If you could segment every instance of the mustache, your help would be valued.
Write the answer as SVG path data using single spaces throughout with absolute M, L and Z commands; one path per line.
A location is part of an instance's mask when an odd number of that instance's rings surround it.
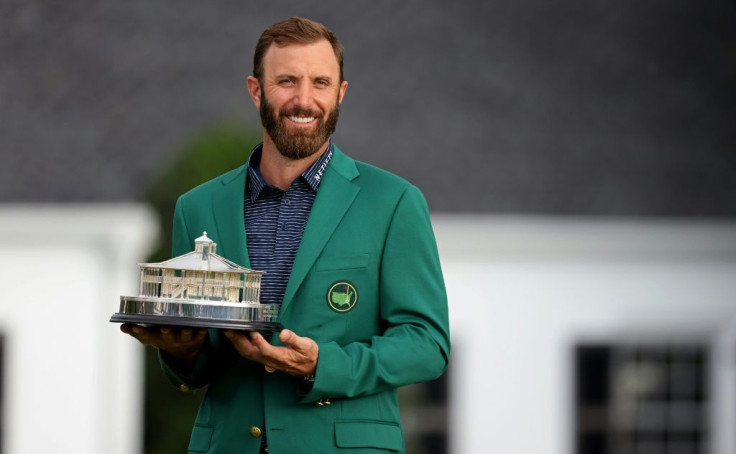
M 306 108 L 297 107 L 293 107 L 293 108 L 281 110 L 278 114 L 282 117 L 289 116 L 295 116 L 314 117 L 321 118 L 323 112 Z

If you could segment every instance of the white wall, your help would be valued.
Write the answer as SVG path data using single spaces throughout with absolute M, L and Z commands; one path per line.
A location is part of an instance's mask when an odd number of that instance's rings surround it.
M 453 348 L 450 408 L 451 453 L 568 454 L 573 452 L 572 348 L 576 342 L 590 340 L 628 341 L 705 339 L 724 351 L 724 359 L 734 349 L 717 341 L 732 338 L 736 320 L 736 223 L 670 220 L 646 221 L 561 218 L 468 216 L 432 216 L 449 296 Z M 728 379 L 734 377 L 733 359 L 718 364 L 714 376 L 713 439 L 716 453 L 733 452 L 734 402 L 733 384 Z
M 733 452 L 736 400 L 733 360 L 736 329 L 736 223 L 713 222 L 600 220 L 559 218 L 436 215 L 433 219 L 449 294 L 453 350 L 450 401 L 451 453 L 571 454 L 573 436 L 571 347 L 578 341 L 636 339 L 711 339 L 719 361 L 714 370 L 713 431 L 717 453 Z M 3 431 L 3 453 L 135 454 L 142 451 L 143 349 L 108 322 L 122 294 L 138 294 L 138 262 L 144 259 L 155 241 L 156 225 L 153 213 L 138 205 L 0 206 L 0 331 L 5 341 Z
M 155 240 L 157 225 L 154 215 L 144 206 L 122 205 L 0 205 L 0 333 L 5 340 L 3 428 L 2 452 L 9 454 L 64 453 L 85 454 L 134 454 L 142 450 L 143 350 L 119 331 L 118 325 L 107 322 L 115 311 L 121 294 L 138 294 L 138 270 L 136 263 L 145 259 Z

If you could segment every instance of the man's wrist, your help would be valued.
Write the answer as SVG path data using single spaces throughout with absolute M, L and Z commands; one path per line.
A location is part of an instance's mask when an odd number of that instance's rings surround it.
M 310 374 L 308 375 L 302 376 L 299 380 L 298 388 L 301 395 L 305 395 L 309 393 L 312 389 L 314 385 L 315 379 L 315 374 Z

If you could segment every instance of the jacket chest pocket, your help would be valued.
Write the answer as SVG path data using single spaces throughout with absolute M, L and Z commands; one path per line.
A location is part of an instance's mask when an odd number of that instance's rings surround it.
M 341 256 L 331 256 L 321 257 L 315 264 L 314 269 L 316 273 L 334 272 L 354 270 L 363 270 L 367 269 L 369 262 L 369 254 L 355 254 L 357 255 Z
M 377 272 L 371 262 L 369 254 L 352 254 L 348 255 L 331 255 L 322 257 L 316 262 L 304 281 L 294 300 L 289 305 L 287 319 L 282 321 L 287 326 L 292 320 L 297 334 L 309 336 L 318 341 L 339 341 L 345 338 L 351 322 L 357 313 L 362 313 L 371 300 L 375 300 L 377 288 Z M 302 333 L 297 330 L 297 326 L 301 329 Z

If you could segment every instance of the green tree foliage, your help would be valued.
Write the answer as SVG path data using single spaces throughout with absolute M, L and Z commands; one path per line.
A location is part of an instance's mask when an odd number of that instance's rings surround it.
M 153 182 L 146 192 L 145 201 L 151 204 L 159 213 L 161 234 L 158 249 L 147 259 L 151 262 L 159 262 L 171 257 L 171 235 L 174 207 L 178 197 L 193 187 L 241 165 L 247 161 L 250 151 L 261 139 L 260 134 L 247 129 L 240 125 L 223 124 L 203 131 L 196 136 L 176 154 L 175 160 Z M 192 393 L 183 393 L 177 389 L 166 379 L 159 366 L 157 351 L 147 347 L 145 358 L 145 454 L 166 454 L 186 452 L 190 431 L 199 405 L 204 394 L 204 389 Z
M 162 236 L 158 248 L 149 258 L 153 261 L 162 261 L 171 257 L 171 234 L 174 209 L 177 198 L 182 194 L 202 183 L 243 164 L 247 161 L 251 149 L 262 140 L 261 135 L 239 125 L 223 124 L 203 131 L 192 139 L 176 156 L 176 158 L 153 183 L 146 192 L 145 201 L 151 204 L 160 215 Z

